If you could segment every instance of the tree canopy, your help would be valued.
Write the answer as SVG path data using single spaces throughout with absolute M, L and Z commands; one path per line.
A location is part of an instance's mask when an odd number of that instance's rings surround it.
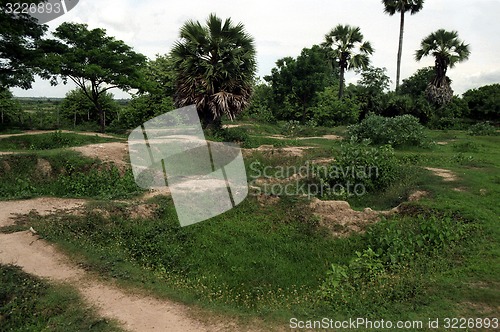
M 105 114 L 100 101 L 100 95 L 113 88 L 118 88 L 125 90 L 145 87 L 141 69 L 146 64 L 146 58 L 141 54 L 134 52 L 132 48 L 121 41 L 106 35 L 105 29 L 95 29 L 89 30 L 87 24 L 69 23 L 62 23 L 53 34 L 58 39 L 46 41 L 45 47 L 53 51 L 45 57 L 46 66 L 53 75 L 52 82 L 56 82 L 57 75 L 61 77 L 65 83 L 68 78 L 75 83 L 94 104 L 99 114 L 101 130 L 105 130 Z
M 0 0 L 0 20 L 1 24 L 0 35 L 0 88 L 19 87 L 25 89 L 29 89 L 34 81 L 34 75 L 38 72 L 39 61 L 43 53 L 39 47 L 41 39 L 47 30 L 47 26 L 38 24 L 37 20 L 28 14 L 19 14 L 9 13 L 3 10 L 6 4 L 13 1 L 4 0 Z M 37 4 L 43 2 L 43 0 L 33 0 L 24 2 Z
M 195 104 L 205 126 L 219 123 L 222 115 L 226 115 L 229 119 L 234 119 L 235 115 L 241 112 L 248 106 L 252 93 L 252 89 L 256 68 L 256 53 L 253 37 L 246 32 L 243 23 L 234 24 L 230 18 L 223 20 L 212 13 L 203 25 L 197 21 L 188 20 L 180 29 L 180 38 L 175 44 L 171 52 L 176 76 L 176 90 L 175 101 L 178 107 Z
M 419 12 L 423 8 L 424 0 L 382 0 L 382 4 L 384 5 L 384 12 L 391 16 L 398 12 L 400 13 L 400 29 L 398 50 L 397 59 L 396 91 L 398 90 L 400 81 L 401 61 L 402 54 L 403 48 L 403 40 L 405 21 L 405 13 L 408 12 L 413 15 Z
M 366 69 L 370 63 L 369 55 L 371 55 L 374 51 L 370 42 L 362 40 L 364 37 L 359 27 L 355 27 L 348 25 L 343 25 L 339 24 L 326 35 L 323 45 L 328 51 L 327 54 L 330 59 L 338 65 L 340 72 L 339 97 L 342 98 L 345 84 L 344 75 L 346 70 L 357 69 Z
M 328 63 L 325 50 L 315 44 L 312 48 L 304 48 L 296 59 L 291 57 L 286 57 L 281 59 L 276 62 L 276 67 L 272 69 L 271 74 L 263 78 L 270 83 L 274 96 L 274 101 L 275 109 L 285 107 L 289 107 L 293 108 L 293 113 L 297 112 L 300 116 L 292 116 L 295 118 L 305 119 L 308 108 L 312 105 L 317 93 L 323 91 L 326 87 L 334 82 L 333 69 Z
M 427 89 L 427 95 L 429 99 L 439 105 L 443 105 L 450 101 L 453 96 L 453 91 L 450 85 L 451 81 L 446 75 L 448 68 L 453 68 L 458 63 L 467 60 L 470 54 L 470 50 L 469 46 L 459 39 L 457 31 L 447 31 L 443 29 L 439 29 L 426 37 L 422 40 L 420 49 L 415 52 L 415 58 L 418 62 L 425 56 L 433 56 L 435 59 L 435 67 L 434 65 L 435 75 Z

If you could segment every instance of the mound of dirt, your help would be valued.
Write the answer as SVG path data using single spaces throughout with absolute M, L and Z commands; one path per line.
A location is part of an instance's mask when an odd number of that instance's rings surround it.
M 345 201 L 322 201 L 316 198 L 311 201 L 310 205 L 314 214 L 320 218 L 320 225 L 324 226 L 329 229 L 334 236 L 343 237 L 355 232 L 363 232 L 367 227 L 369 225 L 379 221 L 381 216 L 388 216 L 397 213 L 398 209 L 396 208 L 386 211 L 375 211 L 370 208 L 366 208 L 362 211 L 356 211 L 351 208 L 349 203 Z
M 127 167 L 129 163 L 127 159 L 128 155 L 128 150 L 127 143 L 123 142 L 114 142 L 110 143 L 106 143 L 94 144 L 84 146 L 76 147 L 72 147 L 71 150 L 79 152 L 85 156 L 96 159 L 100 159 L 104 162 L 110 162 L 114 164 L 121 169 Z

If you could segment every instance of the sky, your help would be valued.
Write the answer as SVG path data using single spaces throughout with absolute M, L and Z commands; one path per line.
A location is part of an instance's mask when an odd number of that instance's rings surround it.
M 339 24 L 348 24 L 360 27 L 365 39 L 371 42 L 375 50 L 370 62 L 374 67 L 387 67 L 387 75 L 393 80 L 391 90 L 395 87 L 396 61 L 399 32 L 399 15 L 389 16 L 383 12 L 383 6 L 380 0 L 212 0 L 189 0 L 177 1 L 155 0 L 81 0 L 78 5 L 66 14 L 48 23 L 50 32 L 65 21 L 89 24 L 89 28 L 105 28 L 108 34 L 124 42 L 149 58 L 168 53 L 178 37 L 180 27 L 189 19 L 204 22 L 211 12 L 224 19 L 229 17 L 235 22 L 243 23 L 248 33 L 254 37 L 256 46 L 259 78 L 269 75 L 277 60 L 286 56 L 298 56 L 303 48 L 322 43 L 326 34 Z M 426 0 L 422 11 L 414 15 L 406 15 L 401 74 L 402 79 L 409 77 L 420 68 L 433 65 L 433 57 L 428 57 L 417 63 L 414 59 L 414 54 L 423 38 L 441 28 L 458 31 L 459 38 L 470 45 L 471 55 L 468 61 L 458 64 L 448 71 L 455 94 L 461 94 L 469 89 L 500 82 L 500 0 Z M 61 84 L 54 87 L 47 81 L 37 79 L 31 90 L 13 89 L 14 95 L 20 97 L 63 97 L 75 86 Z M 128 93 L 115 89 L 111 93 L 117 98 L 130 98 Z M 351 72 L 346 78 L 347 83 L 355 83 L 360 77 Z

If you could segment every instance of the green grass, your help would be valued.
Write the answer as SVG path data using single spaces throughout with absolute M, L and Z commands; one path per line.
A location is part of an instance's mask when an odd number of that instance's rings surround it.
M 76 152 L 67 150 L 56 149 L 46 151 L 0 156 L 0 176 L 2 180 L 0 184 L 0 199 L 20 199 L 45 196 L 91 198 L 109 199 L 130 197 L 143 192 L 135 183 L 131 169 L 120 170 L 114 166 L 103 164 L 97 160 L 87 158 Z
M 361 209 L 367 206 L 384 209 L 401 204 L 413 190 L 426 190 L 429 194 L 422 201 L 402 204 L 403 213 L 374 225 L 364 234 L 357 234 L 347 238 L 333 238 L 320 226 L 303 199 L 295 197 L 284 197 L 276 204 L 261 205 L 257 199 L 251 197 L 234 209 L 210 220 L 184 228 L 179 227 L 173 203 L 168 197 L 154 200 L 159 207 L 152 218 L 131 220 L 123 213 L 120 204 L 106 201 L 99 203 L 109 215 L 105 216 L 91 209 L 82 216 L 61 215 L 50 217 L 30 216 L 27 223 L 18 225 L 18 230 L 32 225 L 45 239 L 58 244 L 83 266 L 127 287 L 140 288 L 157 296 L 172 298 L 211 309 L 219 313 L 230 313 L 245 317 L 261 317 L 283 327 L 292 316 L 302 319 L 365 317 L 396 320 L 454 317 L 497 317 L 500 300 L 500 236 L 498 199 L 500 195 L 500 136 L 472 137 L 461 131 L 428 131 L 431 139 L 449 144 L 422 148 L 400 148 L 395 151 L 403 171 L 398 180 L 384 191 L 349 200 L 354 207 Z M 254 162 L 260 163 L 260 167 L 301 166 L 311 159 L 336 156 L 341 143 L 337 141 L 318 140 L 318 146 L 301 157 L 290 157 L 278 153 L 254 152 L 245 160 L 249 176 L 253 171 L 249 166 Z M 332 270 L 332 264 L 345 267 L 348 271 L 340 289 L 327 283 L 328 278 L 338 277 Z M 458 176 L 457 181 L 447 182 L 422 167 L 446 168 Z
M 86 305 L 75 291 L 69 286 L 60 284 L 54 285 L 25 273 L 20 268 L 10 265 L 0 265 L 0 331 L 58 331 L 62 332 L 81 331 L 121 331 L 115 322 L 98 317 L 95 312 Z
M 59 131 L 54 131 L 53 133 L 15 136 L 3 138 L 0 137 L 0 150 L 3 151 L 37 150 L 45 150 L 78 146 L 101 143 L 114 142 L 119 140 L 112 138 L 106 138 L 97 136 L 81 135 L 74 133 L 63 133 Z

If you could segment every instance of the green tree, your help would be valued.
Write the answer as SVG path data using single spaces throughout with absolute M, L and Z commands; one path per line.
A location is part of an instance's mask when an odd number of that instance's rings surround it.
M 11 122 L 15 114 L 19 113 L 20 109 L 20 105 L 17 101 L 13 99 L 12 93 L 7 89 L 0 87 L 0 123 L 2 126 L 6 123 Z
M 53 34 L 59 40 L 50 40 L 46 44 L 52 51 L 46 58 L 46 65 L 54 76 L 52 82 L 56 83 L 55 77 L 60 75 L 65 83 L 68 78 L 78 86 L 94 105 L 99 115 L 100 130 L 104 132 L 106 124 L 104 109 L 100 102 L 100 96 L 109 90 L 115 88 L 125 90 L 144 87 L 141 69 L 145 64 L 146 58 L 121 41 L 106 35 L 105 29 L 97 29 L 89 30 L 87 24 L 69 23 L 62 23 Z
M 85 122 L 95 122 L 96 124 L 100 124 L 100 115 L 95 105 L 85 94 L 82 89 L 78 88 L 68 92 L 59 107 L 58 105 L 60 113 L 63 117 L 72 121 L 74 127 Z M 106 117 L 106 123 L 109 123 L 115 119 L 118 112 L 118 104 L 114 101 L 112 93 L 107 92 L 99 94 L 99 103 Z M 91 87 L 86 87 L 88 91 Z
M 438 105 L 443 105 L 452 100 L 453 92 L 450 85 L 451 81 L 446 75 L 448 68 L 452 68 L 458 63 L 467 60 L 470 54 L 469 46 L 458 38 L 458 32 L 454 31 L 447 31 L 443 29 L 439 29 L 423 39 L 421 43 L 421 48 L 416 51 L 415 57 L 418 62 L 425 56 L 433 55 L 435 59 L 435 64 L 434 69 L 435 73 L 434 77 L 427 87 L 426 94 L 430 101 Z
M 195 104 L 203 123 L 204 127 L 212 126 L 219 127 L 222 115 L 226 115 L 231 120 L 248 106 L 252 93 L 252 86 L 256 69 L 256 53 L 253 38 L 246 32 L 243 23 L 234 24 L 230 18 L 223 20 L 212 13 L 208 18 L 204 27 L 200 22 L 189 20 L 180 28 L 180 39 L 175 43 L 171 53 L 173 59 L 176 78 L 176 88 L 175 103 L 179 107 Z
M 491 84 L 493 85 L 488 85 L 475 89 L 470 89 L 463 94 L 463 99 L 467 104 L 470 111 L 470 117 L 479 120 L 489 120 L 498 121 L 500 118 L 500 84 Z
M 34 76 L 39 70 L 39 60 L 42 55 L 39 45 L 41 40 L 47 29 L 47 26 L 38 24 L 37 20 L 27 14 L 22 13 L 18 14 L 5 10 L 7 3 L 21 3 L 20 1 L 0 0 L 0 20 L 1 24 L 0 33 L 0 86 L 6 88 L 17 86 L 28 90 L 34 80 Z M 43 0 L 29 1 L 23 1 L 23 3 L 36 4 L 43 2 Z
M 329 86 L 317 94 L 316 102 L 314 106 L 310 108 L 313 120 L 322 126 L 332 127 L 334 126 L 352 124 L 358 122 L 360 111 L 360 106 L 356 97 L 345 96 L 342 100 L 338 97 L 338 92 L 335 86 Z
M 403 80 L 398 91 L 401 94 L 406 94 L 414 98 L 418 98 L 425 95 L 425 91 L 429 82 L 433 79 L 434 75 L 434 71 L 433 67 L 425 67 L 417 70 L 413 75 L 408 78 Z
M 401 60 L 403 48 L 403 40 L 405 20 L 405 13 L 408 12 L 413 15 L 419 12 L 423 8 L 424 0 L 382 0 L 384 7 L 384 12 L 391 16 L 398 12 L 400 13 L 400 27 L 399 42 L 397 58 L 397 64 L 396 87 L 396 92 L 399 88 L 401 64 Z
M 325 36 L 326 41 L 322 44 L 328 51 L 328 58 L 337 63 L 339 70 L 340 77 L 339 92 L 339 98 L 342 98 L 344 93 L 345 80 L 344 78 L 346 70 L 357 69 L 366 69 L 370 62 L 369 55 L 371 55 L 374 51 L 369 41 L 363 41 L 363 35 L 361 32 L 359 27 L 355 27 L 348 25 L 338 25 Z
M 274 106 L 274 110 L 278 117 L 287 120 L 298 120 L 305 121 L 309 107 L 313 106 L 317 93 L 321 92 L 329 85 L 333 83 L 333 72 L 331 66 L 328 64 L 325 51 L 319 45 L 315 45 L 311 48 L 304 48 L 296 59 L 289 57 L 282 58 L 276 62 L 276 67 L 272 69 L 271 75 L 264 78 L 271 86 L 273 92 Z M 291 112 L 288 108 L 293 108 Z
M 386 74 L 386 68 L 377 68 L 371 66 L 361 71 L 361 79 L 357 81 L 357 85 L 349 85 L 346 94 L 350 96 L 355 96 L 361 109 L 361 117 L 363 117 L 370 112 L 373 112 L 379 115 L 382 110 L 385 99 L 386 93 L 389 87 L 391 80 Z

